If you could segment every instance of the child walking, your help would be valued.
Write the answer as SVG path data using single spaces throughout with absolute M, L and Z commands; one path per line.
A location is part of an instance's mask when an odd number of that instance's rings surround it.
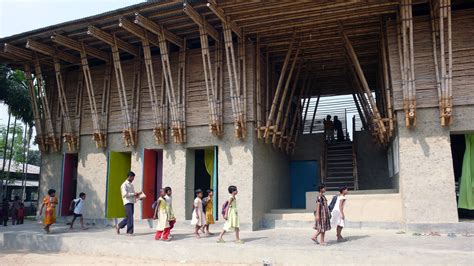
M 210 224 L 214 224 L 215 223 L 213 213 L 214 212 L 213 205 L 213 190 L 211 189 L 209 189 L 205 192 L 207 192 L 207 196 L 205 200 L 204 199 L 205 213 L 206 223 L 204 227 L 204 229 L 206 233 L 206 235 L 213 235 L 209 230 L 209 228 Z
M 236 186 L 232 185 L 228 187 L 229 199 L 226 203 L 227 205 L 224 211 L 224 218 L 226 221 L 217 241 L 219 243 L 226 243 L 223 239 L 223 235 L 224 235 L 226 231 L 235 231 L 236 240 L 235 243 L 242 244 L 245 242 L 240 239 L 239 232 L 239 218 L 237 209 L 237 205 L 236 196 L 238 192 Z
M 324 194 L 326 191 L 325 185 L 319 185 L 319 194 L 317 198 L 317 203 L 315 213 L 315 224 L 314 228 L 316 232 L 311 239 L 316 243 L 318 243 L 323 246 L 327 245 L 325 242 L 325 232 L 331 230 L 330 218 L 330 214 L 328 206 L 327 200 Z M 319 242 L 317 241 L 319 234 L 321 237 Z
M 348 187 L 344 186 L 339 189 L 339 195 L 338 195 L 336 203 L 333 210 L 332 209 L 331 216 L 332 216 L 331 221 L 332 226 L 336 226 L 336 230 L 337 242 L 341 242 L 345 241 L 341 234 L 343 229 L 345 226 L 345 204 L 348 192 Z
M 84 201 L 86 197 L 86 194 L 83 192 L 81 192 L 78 198 L 73 200 L 71 203 L 70 209 L 74 210 L 73 211 L 73 219 L 71 223 L 70 228 L 72 231 L 75 220 L 79 217 L 80 219 L 81 229 L 84 230 L 87 228 L 84 226 L 82 210 L 83 209 Z
M 170 235 L 172 229 L 173 229 L 176 222 L 176 220 L 173 209 L 172 204 L 172 191 L 171 187 L 165 187 L 164 190 L 165 194 L 164 197 L 166 204 L 166 208 L 169 224 L 170 226 L 169 230 L 168 235 Z
M 170 226 L 168 218 L 166 201 L 164 197 L 165 195 L 164 189 L 160 189 L 160 194 L 157 200 L 156 206 L 155 208 L 154 219 L 158 219 L 157 227 L 157 231 L 155 235 L 155 240 L 159 240 L 161 239 L 167 241 L 169 241 L 169 234 Z
M 205 226 L 206 222 L 204 213 L 203 209 L 203 205 L 202 201 L 203 193 L 201 189 L 197 189 L 195 192 L 196 197 L 194 201 L 192 219 L 191 224 L 195 226 L 194 234 L 196 238 L 200 239 L 199 231 L 201 228 Z

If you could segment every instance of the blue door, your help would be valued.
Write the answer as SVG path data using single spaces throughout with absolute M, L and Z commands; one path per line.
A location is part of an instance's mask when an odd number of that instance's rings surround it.
M 306 208 L 306 192 L 311 191 L 316 191 L 320 181 L 319 172 L 317 164 L 317 161 L 293 161 L 290 163 L 291 185 L 291 208 L 298 208 L 302 209 Z

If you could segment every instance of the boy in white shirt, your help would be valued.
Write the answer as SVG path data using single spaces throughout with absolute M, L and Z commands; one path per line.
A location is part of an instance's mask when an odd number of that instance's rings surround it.
M 71 223 L 70 228 L 71 229 L 73 229 L 73 225 L 76 219 L 76 218 L 80 217 L 81 230 L 82 229 L 86 229 L 84 226 L 83 219 L 82 210 L 85 198 L 86 198 L 86 194 L 83 192 L 82 191 L 79 195 L 79 198 L 73 200 L 71 203 L 70 209 L 74 211 L 73 212 L 74 217 Z

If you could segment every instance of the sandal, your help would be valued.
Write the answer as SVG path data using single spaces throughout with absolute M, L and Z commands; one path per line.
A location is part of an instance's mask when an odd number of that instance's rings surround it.
M 239 239 L 240 240 L 236 240 L 235 243 L 240 244 L 244 244 L 245 242 L 244 241 Z
M 217 241 L 217 243 L 225 243 L 225 241 L 221 238 L 220 237 Z

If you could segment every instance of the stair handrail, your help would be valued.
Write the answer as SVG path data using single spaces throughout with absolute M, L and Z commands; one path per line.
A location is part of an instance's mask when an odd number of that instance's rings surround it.
M 355 114 L 352 118 L 353 135 L 352 138 L 353 138 L 352 145 L 352 151 L 353 167 L 354 185 L 354 190 L 358 190 L 358 180 L 357 161 L 357 155 L 356 148 L 357 150 L 356 139 L 356 133 L 355 118 Z

